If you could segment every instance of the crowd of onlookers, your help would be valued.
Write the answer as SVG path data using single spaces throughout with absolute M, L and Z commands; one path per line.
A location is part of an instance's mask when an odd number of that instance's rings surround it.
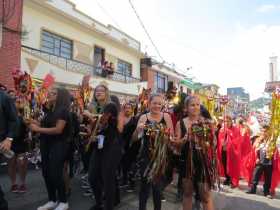
M 149 123 L 157 123 L 164 124 L 170 130 L 172 148 L 185 146 L 188 137 L 179 138 L 177 133 L 188 132 L 188 120 L 197 119 L 208 119 L 214 126 L 215 139 L 210 144 L 216 156 L 212 156 L 219 177 L 224 177 L 222 184 L 237 188 L 241 179 L 248 181 L 250 188 L 248 193 L 255 194 L 260 178 L 264 174 L 264 195 L 271 198 L 275 195 L 275 188 L 278 183 L 279 166 L 277 147 L 272 158 L 267 155 L 267 126 L 263 126 L 261 130 L 253 135 L 251 130 L 244 118 L 233 119 L 229 116 L 224 116 L 214 120 L 196 96 L 188 96 L 180 90 L 179 94 L 181 102 L 171 106 L 165 101 L 169 100 L 160 94 L 151 95 L 148 101 L 148 107 L 142 108 L 140 103 L 130 102 L 120 103 L 118 97 L 111 95 L 107 87 L 103 85 L 99 85 L 94 89 L 93 100 L 82 110 L 68 91 L 62 88 L 52 88 L 47 95 L 48 103 L 41 108 L 36 118 L 27 122 L 24 118 L 24 109 L 21 105 L 20 100 L 14 91 L 2 88 L 1 93 L 7 95 L 17 117 L 17 133 L 14 137 L 11 149 L 15 154 L 8 162 L 8 173 L 11 183 L 11 192 L 16 193 L 25 193 L 30 189 L 26 184 L 26 177 L 28 177 L 28 162 L 42 169 L 43 175 L 48 193 L 49 201 L 37 209 L 42 210 L 50 209 L 65 210 L 69 209 L 68 198 L 71 194 L 71 179 L 76 176 L 81 177 L 81 186 L 84 190 L 83 195 L 95 198 L 95 206 L 91 208 L 95 210 L 104 209 L 111 210 L 121 202 L 120 191 L 124 190 L 129 193 L 139 190 L 139 210 L 145 210 L 150 188 L 152 187 L 155 209 L 161 209 L 160 201 L 165 201 L 163 190 L 177 178 L 177 201 L 183 201 L 184 210 L 189 208 L 187 202 L 190 197 L 186 192 L 191 187 L 196 199 L 204 204 L 206 209 L 212 209 L 211 196 L 204 196 L 211 188 L 207 181 L 209 189 L 201 193 L 195 184 L 201 182 L 200 178 L 194 182 L 194 186 L 186 185 L 186 170 L 193 170 L 183 165 L 192 163 L 182 157 L 183 151 L 168 154 L 169 161 L 165 171 L 157 184 L 148 182 L 143 175 L 145 170 L 149 164 L 149 144 L 144 124 Z M 105 61 L 101 71 L 106 71 L 106 76 L 114 72 L 112 64 Z M 99 121 L 96 141 L 92 141 L 93 125 Z M 198 145 L 192 151 L 195 158 L 200 150 Z M 200 171 L 197 176 L 208 177 L 211 175 L 202 175 Z M 197 162 L 206 160 L 198 159 Z M 140 189 L 136 188 L 140 184 Z

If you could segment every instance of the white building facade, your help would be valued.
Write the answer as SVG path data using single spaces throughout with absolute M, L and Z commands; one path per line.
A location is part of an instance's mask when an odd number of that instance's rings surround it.
M 53 75 L 57 83 L 76 86 L 80 84 L 84 75 L 88 74 L 92 75 L 90 83 L 93 88 L 101 82 L 106 83 L 109 89 L 114 93 L 132 96 L 137 96 L 142 87 L 147 87 L 147 82 L 141 82 L 140 67 L 140 60 L 142 56 L 140 45 L 138 41 L 114 27 L 110 25 L 106 26 L 102 24 L 78 10 L 73 3 L 67 0 L 25 0 L 23 8 L 23 24 L 24 30 L 28 32 L 27 38 L 23 40 L 22 44 L 21 63 L 22 70 L 29 72 L 35 79 L 43 79 L 49 72 Z M 115 73 L 110 76 L 105 76 L 101 74 L 101 64 L 105 61 L 113 64 Z

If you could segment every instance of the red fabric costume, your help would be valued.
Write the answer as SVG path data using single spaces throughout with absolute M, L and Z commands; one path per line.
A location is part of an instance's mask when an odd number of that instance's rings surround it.
M 241 169 L 240 173 L 241 177 L 244 177 L 246 173 L 245 164 L 246 158 L 251 151 L 252 149 L 252 147 L 250 139 L 250 129 L 245 126 L 240 125 L 239 127 L 240 135 L 240 141 L 241 159 Z
M 239 185 L 239 181 L 241 165 L 241 159 L 240 132 L 238 128 L 234 126 L 230 127 L 232 128 L 221 128 L 218 138 L 217 145 L 218 166 L 218 170 L 221 176 L 225 175 L 223 166 L 222 161 L 222 151 L 224 143 L 226 143 L 227 161 L 227 173 L 231 178 L 231 179 L 233 186 L 237 186 Z

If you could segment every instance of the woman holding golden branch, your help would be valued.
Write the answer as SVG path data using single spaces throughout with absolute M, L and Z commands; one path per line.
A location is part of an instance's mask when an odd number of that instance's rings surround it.
M 199 97 L 194 96 L 188 96 L 185 101 L 185 105 L 187 112 L 187 116 L 177 123 L 175 133 L 177 144 L 181 150 L 185 168 L 183 175 L 183 210 L 192 210 L 192 199 L 194 190 L 202 202 L 204 210 L 213 210 L 214 208 L 211 196 L 211 188 L 213 188 L 217 177 L 215 163 L 216 156 L 214 151 L 214 131 L 211 120 L 203 116 L 202 116 Z
M 160 94 L 155 94 L 150 97 L 149 102 L 149 112 L 141 116 L 138 122 L 136 130 L 134 135 L 137 135 L 138 139 L 141 139 L 141 150 L 140 148 L 141 165 L 140 167 L 141 179 L 139 201 L 139 210 L 146 210 L 146 205 L 149 193 L 151 187 L 153 192 L 154 210 L 161 210 L 161 190 L 160 183 L 161 179 L 166 167 L 167 163 L 167 148 L 169 144 L 170 139 L 173 135 L 173 128 L 171 118 L 168 113 L 162 113 L 162 109 L 164 102 L 164 97 Z

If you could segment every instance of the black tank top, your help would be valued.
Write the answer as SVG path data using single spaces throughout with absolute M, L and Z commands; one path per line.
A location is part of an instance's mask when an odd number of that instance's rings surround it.
M 146 116 L 146 124 L 145 122 L 146 125 L 150 123 L 155 123 L 162 124 L 166 125 L 166 122 L 164 118 L 164 112 L 163 115 L 160 121 L 158 122 L 154 121 L 150 121 L 147 114 L 145 114 Z
M 149 157 L 149 151 L 150 145 L 151 141 L 150 143 L 150 138 L 147 134 L 147 130 L 144 130 L 144 133 L 142 143 L 142 157 L 146 158 Z M 148 116 L 149 115 L 145 114 L 146 116 L 146 120 L 145 125 L 147 125 L 153 123 L 162 124 L 166 126 L 166 122 L 164 118 L 164 112 L 162 118 L 159 122 L 157 122 L 149 120 Z

